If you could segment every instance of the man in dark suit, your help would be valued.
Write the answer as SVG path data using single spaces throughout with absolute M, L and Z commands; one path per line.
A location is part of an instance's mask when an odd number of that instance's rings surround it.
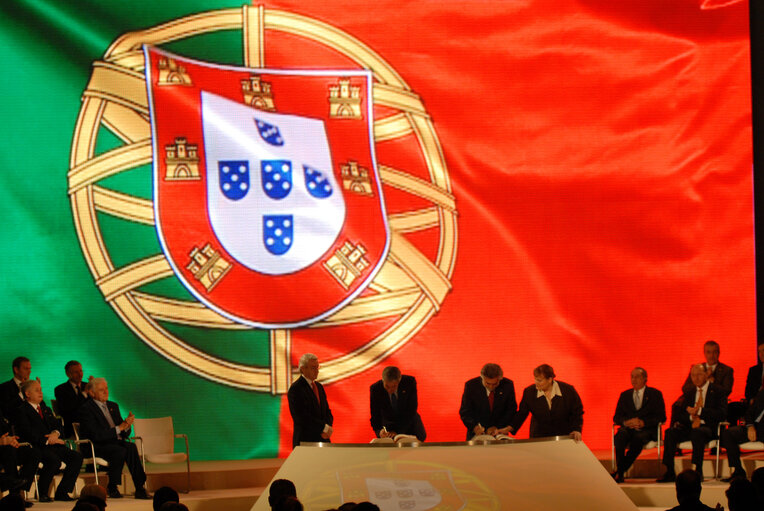
M 426 433 L 421 418 L 417 410 L 418 402 L 416 379 L 412 376 L 402 375 L 400 369 L 391 365 L 383 369 L 382 379 L 370 386 L 370 422 L 375 435 L 380 438 L 388 437 L 393 438 L 398 434 L 415 435 L 419 441 L 425 441 Z
M 702 479 L 702 468 L 705 445 L 716 436 L 719 423 L 726 419 L 727 409 L 727 395 L 724 389 L 709 381 L 706 367 L 702 364 L 697 364 L 691 368 L 691 378 L 693 382 L 693 388 L 685 392 L 682 397 L 672 409 L 671 427 L 665 431 L 663 458 L 662 462 L 666 467 L 666 473 L 656 482 L 672 482 L 676 480 L 674 468 L 674 458 L 678 444 L 684 441 L 690 440 L 693 446 L 692 459 L 695 469 Z
M 503 371 L 498 364 L 486 363 L 480 371 L 480 376 L 469 380 L 465 384 L 459 412 L 461 419 L 467 430 L 466 439 L 470 440 L 473 436 L 483 434 L 495 435 L 508 433 L 510 425 L 517 409 L 514 385 L 511 379 L 503 377 Z
M 764 342 L 763 344 L 759 344 L 757 348 L 758 352 L 759 363 L 749 369 L 746 381 L 745 394 L 745 398 L 748 405 L 752 404 L 759 391 L 764 387 Z
M 66 465 L 63 471 L 63 476 L 55 492 L 55 501 L 70 501 L 75 500 L 68 495 L 73 491 L 83 460 L 82 454 L 67 447 L 61 438 L 58 429 L 58 423 L 52 412 L 43 401 L 43 395 L 40 383 L 35 380 L 28 380 L 22 384 L 22 391 L 27 402 L 17 409 L 15 422 L 19 438 L 24 442 L 29 442 L 39 454 L 43 465 L 40 471 L 38 482 L 40 491 L 39 502 L 48 502 L 52 500 L 48 495 L 48 490 L 55 474 L 60 471 L 62 462 Z
M 723 431 L 721 437 L 722 446 L 727 450 L 728 463 L 732 473 L 730 477 L 721 481 L 728 482 L 737 477 L 741 477 L 746 478 L 746 474 L 742 466 L 740 459 L 740 449 L 739 445 L 746 442 L 764 442 L 764 388 L 758 392 L 751 406 L 749 406 L 745 416 L 746 426 L 735 426 Z
M 301 376 L 294 381 L 290 387 L 287 394 L 289 407 L 294 426 L 293 435 L 293 447 L 297 446 L 302 442 L 330 442 L 330 438 L 333 432 L 333 418 L 323 386 L 316 381 L 319 370 L 319 360 L 314 354 L 306 353 L 299 359 L 299 368 Z
M 65 370 L 68 380 L 54 388 L 57 412 L 60 414 L 64 421 L 65 437 L 73 437 L 72 422 L 78 422 L 77 411 L 87 398 L 85 391 L 85 384 L 82 382 L 84 373 L 81 365 L 79 362 L 72 360 L 65 365 Z
M 13 379 L 0 384 L 0 409 L 5 417 L 12 419 L 16 410 L 24 401 L 20 388 L 22 383 L 29 379 L 31 372 L 31 363 L 28 358 L 22 356 L 14 359 L 12 363 Z
M 92 382 L 92 388 L 93 398 L 86 401 L 81 407 L 79 412 L 81 423 L 81 436 L 93 442 L 96 456 L 103 458 L 109 463 L 108 470 L 108 483 L 107 490 L 109 498 L 121 498 L 122 496 L 118 489 L 123 467 L 127 465 L 135 487 L 135 499 L 148 499 L 152 498 L 145 490 L 146 475 L 143 469 L 141 459 L 135 444 L 126 440 L 130 436 L 131 426 L 134 420 L 134 416 L 131 411 L 126 419 L 122 418 L 118 405 L 114 402 L 108 400 L 109 396 L 108 385 L 104 378 L 95 378 Z
M 0 412 L 0 468 L 2 472 L 0 476 L 0 491 L 8 491 L 15 494 L 30 490 L 40 459 L 39 454 L 31 446 L 19 446 L 18 437 L 14 435 L 9 421 Z M 31 507 L 32 503 L 25 501 L 26 507 Z
M 569 436 L 575 440 L 580 442 L 583 422 L 583 405 L 580 397 L 572 385 L 554 379 L 555 375 L 553 368 L 547 364 L 543 364 L 533 369 L 534 383 L 524 389 L 520 404 L 510 427 L 509 432 L 513 434 L 518 431 L 529 414 L 531 414 L 530 430 L 529 434 L 530 438 L 553 436 Z
M 658 437 L 657 425 L 666 421 L 665 405 L 662 393 L 657 389 L 646 386 L 647 380 L 646 370 L 640 367 L 636 367 L 631 372 L 631 380 L 632 388 L 621 393 L 618 401 L 613 419 L 614 423 L 620 427 L 614 437 L 615 453 L 617 470 L 611 474 L 618 483 L 623 482 L 625 472 L 629 469 L 640 453 L 644 445 L 650 441 L 656 441 Z
M 706 372 L 706 376 L 708 381 L 723 389 L 728 397 L 732 391 L 734 380 L 734 370 L 728 365 L 719 362 L 720 348 L 719 344 L 713 340 L 708 340 L 704 345 L 704 355 L 706 362 L 701 364 Z M 683 393 L 693 390 L 695 386 L 689 373 L 682 387 Z

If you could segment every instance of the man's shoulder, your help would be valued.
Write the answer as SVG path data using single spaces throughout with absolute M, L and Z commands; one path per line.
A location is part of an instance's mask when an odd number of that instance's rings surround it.
M 645 389 L 645 394 L 651 394 L 655 396 L 658 396 L 663 397 L 662 392 L 658 389 L 654 387 L 646 386 Z
M 408 375 L 401 375 L 401 380 L 399 385 L 406 387 L 416 386 L 416 379 L 414 376 Z
M 716 363 L 718 364 L 716 369 L 717 371 L 721 369 L 721 370 L 725 371 L 734 372 L 734 370 L 732 367 L 721 362 Z
M 54 388 L 54 393 L 57 395 L 67 390 L 67 385 L 70 389 L 72 385 L 70 385 L 68 380 L 58 385 Z
M 13 379 L 10 379 L 10 380 L 0 383 L 0 390 L 5 390 L 9 388 L 16 389 L 17 391 L 18 387 Z
M 307 382 L 305 380 L 302 376 L 300 376 L 294 381 L 293 381 L 288 390 L 288 394 L 294 392 L 298 390 L 303 386 L 307 386 Z
M 381 379 L 377 381 L 370 385 L 370 392 L 377 392 L 381 389 L 382 390 L 384 390 L 384 385 L 382 380 Z
M 470 389 L 474 387 L 481 386 L 482 388 L 482 379 L 479 375 L 478 377 L 472 378 L 466 381 L 465 384 L 465 388 L 470 388 Z

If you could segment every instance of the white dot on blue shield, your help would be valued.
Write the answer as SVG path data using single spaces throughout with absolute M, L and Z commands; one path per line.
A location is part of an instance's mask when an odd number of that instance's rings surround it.
M 289 171 L 289 165 L 287 164 L 283 164 L 281 168 L 282 172 L 286 173 L 287 172 Z
M 224 183 L 223 185 L 223 189 L 226 191 L 230 190 L 231 186 L 229 183 Z
M 228 173 L 230 169 L 228 166 L 223 166 L 222 169 L 224 173 Z
M 270 246 L 274 244 L 275 242 L 273 238 L 267 238 L 266 243 Z
M 314 182 L 309 182 L 308 187 L 311 189 L 315 189 L 316 185 Z
M 292 240 L 288 237 L 286 237 L 283 239 L 283 243 L 286 245 L 290 245 L 291 241 Z
M 287 228 L 290 227 L 291 223 L 290 220 L 286 219 L 282 222 L 283 227 Z
M 246 172 L 246 166 L 242 165 L 240 166 L 239 167 L 239 172 L 242 173 Z
M 265 166 L 265 171 L 267 172 L 271 172 L 272 170 L 272 166 L 269 164 Z
M 279 174 L 274 174 L 273 178 L 276 182 L 277 181 L 281 180 L 281 175 Z
M 282 183 L 282 187 L 285 191 L 286 190 L 290 188 L 290 186 L 289 182 L 286 182 L 286 181 Z
M 274 224 L 275 223 L 271 220 L 267 220 L 269 221 L 266 221 L 266 226 L 270 228 L 272 228 Z
M 274 233 L 275 235 L 280 237 L 283 233 L 283 231 L 281 229 L 277 228 L 274 231 Z
M 247 183 L 242 182 L 239 186 L 240 190 L 244 191 L 245 190 L 247 189 Z
M 238 181 L 239 177 L 237 174 L 233 174 L 231 177 L 231 180 L 234 182 Z
M 273 184 L 269 182 L 265 184 L 265 187 L 267 190 L 271 190 L 273 188 Z

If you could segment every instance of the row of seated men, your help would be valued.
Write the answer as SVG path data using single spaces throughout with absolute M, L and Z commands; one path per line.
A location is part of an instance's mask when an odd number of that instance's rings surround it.
M 481 433 L 494 436 L 514 434 L 531 414 L 530 437 L 562 436 L 566 434 L 580 441 L 583 422 L 583 404 L 573 385 L 556 380 L 553 368 L 545 363 L 534 369 L 534 384 L 525 388 L 518 406 L 513 381 L 505 378 L 500 365 L 489 363 L 482 368 L 480 376 L 465 382 L 459 413 L 466 430 L 467 441 Z M 692 461 L 702 478 L 703 453 L 707 443 L 717 435 L 717 427 L 728 417 L 728 399 L 733 383 L 733 369 L 719 362 L 719 344 L 709 340 L 704 346 L 706 362 L 692 366 L 679 398 L 673 403 L 671 421 L 665 433 L 663 459 L 666 470 L 659 482 L 675 481 L 674 458 L 679 443 L 690 440 L 693 446 Z M 618 427 L 615 439 L 617 469 L 612 476 L 620 482 L 647 442 L 657 440 L 658 425 L 666 422 L 666 408 L 661 391 L 647 385 L 647 371 L 638 367 L 631 371 L 632 388 L 620 394 L 613 420 Z M 427 435 L 417 408 L 418 403 L 415 377 L 401 374 L 399 368 L 390 366 L 383 370 L 382 378 L 370 387 L 370 424 L 375 435 L 379 438 L 412 435 L 423 441 Z M 292 383 L 288 392 L 288 403 L 294 426 L 293 447 L 305 442 L 329 442 L 333 431 L 333 418 L 325 390 L 318 381 L 319 361 L 314 354 L 304 354 L 299 361 L 300 377 Z M 741 404 L 746 426 L 733 426 L 723 432 L 722 439 L 734 477 L 745 476 L 740 460 L 739 444 L 749 441 L 764 441 L 764 384 L 762 373 L 764 362 L 764 343 L 758 347 L 760 362 L 749 370 L 745 402 Z
M 29 491 L 40 461 L 38 484 L 40 491 L 39 502 L 69 501 L 83 462 L 83 456 L 79 451 L 70 448 L 65 439 L 73 437 L 73 423 L 80 423 L 80 437 L 88 439 L 93 443 L 96 456 L 108 461 L 108 478 L 107 493 L 110 498 L 122 498 L 118 488 L 123 468 L 126 464 L 136 487 L 135 498 L 142 499 L 150 498 L 144 487 L 146 476 L 135 444 L 127 441 L 134 418 L 132 411 L 123 419 L 118 404 L 109 400 L 108 384 L 104 378 L 92 378 L 87 384 L 82 381 L 84 373 L 80 362 L 70 361 L 64 366 L 68 380 L 55 388 L 57 408 L 63 419 L 63 425 L 44 401 L 40 381 L 31 378 L 31 361 L 25 357 L 18 357 L 12 363 L 13 379 L 0 384 L 0 466 L 0 489 L 13 492 Z M 63 475 L 52 500 L 47 493 L 54 476 L 64 464 Z

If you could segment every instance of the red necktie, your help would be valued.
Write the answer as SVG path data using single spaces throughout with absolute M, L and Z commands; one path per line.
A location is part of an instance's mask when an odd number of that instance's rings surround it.
M 38 405 L 37 410 L 40 417 L 40 418 L 44 420 L 44 417 L 41 406 Z
M 489 407 L 491 411 L 493 410 L 495 393 L 494 392 L 493 390 L 489 392 L 488 399 L 489 403 Z
M 316 398 L 320 405 L 320 399 L 318 390 L 317 386 L 315 382 L 312 382 L 312 389 Z

